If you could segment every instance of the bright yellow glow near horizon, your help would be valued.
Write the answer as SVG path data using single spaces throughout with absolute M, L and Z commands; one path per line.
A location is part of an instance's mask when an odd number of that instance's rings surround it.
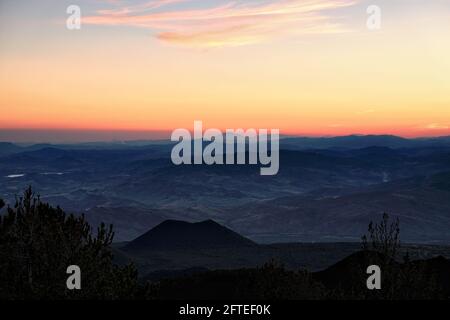
M 370 32 L 364 28 L 365 21 L 352 22 L 346 32 L 298 35 L 286 34 L 256 43 L 208 48 L 199 48 L 164 42 L 148 34 L 146 30 L 117 26 L 88 26 L 77 33 L 68 31 L 58 24 L 53 24 L 48 28 L 61 28 L 64 30 L 45 33 L 41 38 L 32 37 L 22 44 L 20 39 L 11 40 L 4 31 L 0 38 L 6 41 L 5 51 L 0 54 L 0 128 L 112 129 L 117 130 L 170 130 L 181 127 L 192 128 L 193 120 L 202 120 L 207 127 L 226 128 L 279 128 L 283 134 L 315 135 L 372 134 L 396 134 L 404 136 L 427 136 L 450 135 L 450 43 L 449 12 L 424 12 L 423 18 L 409 19 L 418 15 L 414 12 L 404 12 L 396 19 L 388 19 L 380 31 Z M 366 18 L 364 11 L 356 17 Z

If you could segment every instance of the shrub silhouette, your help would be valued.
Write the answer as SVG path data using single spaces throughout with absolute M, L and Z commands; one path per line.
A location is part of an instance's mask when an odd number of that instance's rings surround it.
M 399 221 L 398 217 L 394 222 L 389 222 L 389 215 L 385 212 L 380 223 L 376 223 L 370 222 L 368 229 L 369 235 L 363 235 L 362 240 L 363 250 L 369 250 L 378 252 L 391 259 L 395 258 L 399 248 L 400 248 L 400 232 Z
M 433 271 L 427 270 L 421 265 L 410 260 L 408 252 L 403 256 L 403 264 L 397 262 L 401 248 L 400 241 L 400 223 L 398 218 L 391 222 L 388 214 L 384 213 L 382 217 L 381 222 L 377 223 L 370 222 L 368 229 L 369 234 L 362 237 L 362 244 L 363 250 L 367 253 L 378 253 L 383 257 L 378 263 L 382 270 L 383 288 L 379 291 L 368 291 L 360 292 L 360 296 L 364 298 L 386 299 L 390 300 L 409 299 L 438 299 L 443 297 L 441 288 Z M 368 265 L 371 263 L 367 260 L 364 265 Z
M 112 226 L 106 227 L 103 223 L 98 229 L 95 236 L 91 227 L 83 216 L 68 215 L 61 209 L 42 202 L 29 187 L 21 197 L 17 199 L 14 208 L 8 207 L 6 213 L 0 217 L 0 299 L 110 299 L 133 298 L 138 290 L 137 277 L 137 272 L 133 266 L 118 267 L 111 262 L 113 258 L 110 246 L 114 235 Z M 66 270 L 69 265 L 78 265 L 81 269 L 81 290 L 67 290 L 66 285 L 67 276 Z M 4 202 L 0 200 L 0 208 L 4 206 Z
M 287 270 L 281 265 L 272 260 L 261 267 L 255 268 L 231 270 L 221 270 L 209 271 L 193 275 L 172 279 L 165 279 L 150 284 L 147 298 L 154 299 L 171 299 L 180 300 L 187 299 L 210 300 L 223 300 L 227 299 L 236 300 L 317 300 L 325 297 L 325 289 L 321 284 L 313 280 L 310 273 L 304 270 L 296 271 Z

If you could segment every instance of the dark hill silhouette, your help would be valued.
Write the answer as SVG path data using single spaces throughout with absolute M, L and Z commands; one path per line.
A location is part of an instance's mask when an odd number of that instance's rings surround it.
M 256 246 L 254 242 L 219 224 L 212 220 L 207 220 L 202 222 L 194 223 L 172 220 L 166 220 L 146 233 L 127 244 L 124 248 L 125 251 L 160 250 L 168 250 L 187 249 L 192 250 L 210 248 L 230 248 Z
M 360 251 L 340 261 L 322 272 L 312 273 L 305 271 L 286 270 L 282 265 L 271 262 L 256 268 L 245 268 L 230 270 L 204 270 L 200 268 L 192 268 L 184 271 L 178 270 L 154 272 L 143 280 L 155 282 L 150 284 L 153 297 L 157 299 L 170 299 L 181 300 L 190 299 L 207 300 L 226 299 L 265 300 L 269 299 L 284 300 L 302 300 L 317 299 L 340 300 L 412 300 L 435 299 L 448 299 L 449 295 L 448 286 L 448 278 L 450 261 L 442 257 L 405 263 L 395 262 L 376 252 Z M 373 263 L 381 266 L 381 290 L 368 290 L 366 286 L 367 275 L 366 268 Z
M 314 279 L 319 281 L 329 288 L 344 288 L 348 289 L 356 283 L 362 287 L 360 288 L 365 290 L 365 283 L 364 279 L 367 278 L 366 270 L 369 265 L 383 265 L 387 258 L 380 253 L 372 251 L 359 251 L 354 253 L 333 265 L 322 271 L 314 273 Z
M 313 279 L 321 283 L 327 288 L 339 292 L 358 296 L 375 297 L 379 293 L 373 292 L 369 292 L 366 287 L 366 280 L 368 276 L 366 273 L 367 267 L 371 265 L 377 265 L 381 267 L 382 281 L 385 292 L 391 292 L 392 296 L 390 298 L 410 299 L 411 297 L 422 298 L 429 298 L 440 295 L 447 297 L 450 295 L 450 260 L 440 256 L 429 259 L 421 260 L 417 260 L 405 263 L 401 263 L 390 259 L 380 253 L 372 251 L 360 251 L 353 254 L 322 271 L 313 273 Z
M 158 281 L 162 279 L 175 279 L 180 278 L 187 277 L 204 273 L 211 271 L 207 268 L 199 267 L 192 267 L 192 268 L 177 270 L 160 270 L 154 271 L 149 273 L 143 277 L 142 281 L 154 281 L 152 282 Z
M 422 272 L 426 274 L 433 274 L 434 278 L 440 285 L 446 297 L 450 297 L 450 259 L 446 259 L 446 258 L 442 256 L 438 256 L 431 259 L 425 260 L 418 260 L 411 263 L 412 265 L 417 267 Z

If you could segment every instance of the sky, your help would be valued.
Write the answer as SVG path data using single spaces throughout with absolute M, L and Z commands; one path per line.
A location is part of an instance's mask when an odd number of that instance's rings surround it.
M 280 129 L 282 134 L 321 136 L 356 134 L 393 134 L 409 137 L 450 135 L 450 0 L 232 0 L 0 0 L 0 140 L 77 140 L 160 138 L 162 133 L 179 128 L 193 129 L 193 120 L 202 120 L 204 128 L 233 128 Z M 67 7 L 77 4 L 81 10 L 81 30 L 70 30 L 66 27 Z M 381 28 L 373 31 L 367 27 L 367 7 L 374 4 L 381 9 Z

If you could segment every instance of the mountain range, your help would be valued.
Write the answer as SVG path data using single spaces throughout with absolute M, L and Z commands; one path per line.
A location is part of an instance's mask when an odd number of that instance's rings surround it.
M 115 224 L 116 241 L 130 241 L 166 220 L 179 220 L 194 222 L 211 219 L 259 243 L 310 241 L 328 242 L 358 241 L 370 221 L 377 220 L 384 211 L 400 219 L 403 237 L 406 242 L 450 243 L 450 193 L 449 182 L 450 170 L 450 137 L 412 139 L 390 136 L 354 136 L 326 138 L 300 138 L 284 137 L 281 142 L 279 175 L 271 177 L 259 176 L 259 166 L 250 165 L 234 166 L 174 166 L 169 159 L 172 143 L 165 141 L 151 142 L 125 142 L 54 145 L 47 144 L 27 145 L 0 143 L 0 196 L 12 206 L 16 197 L 30 184 L 46 202 L 60 206 L 67 211 L 85 215 L 93 225 L 103 222 Z

